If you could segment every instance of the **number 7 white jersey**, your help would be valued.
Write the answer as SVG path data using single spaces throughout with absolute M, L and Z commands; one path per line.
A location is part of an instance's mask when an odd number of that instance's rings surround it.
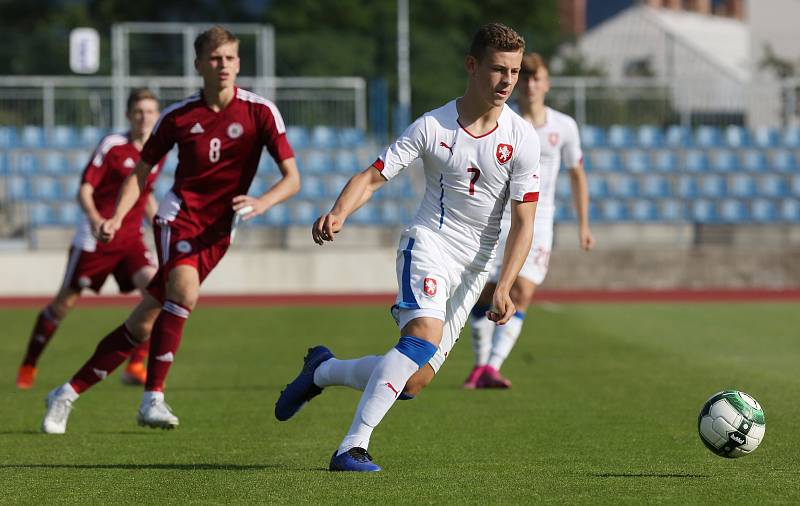
M 523 202 L 538 201 L 540 144 L 533 127 L 508 107 L 504 105 L 495 128 L 482 136 L 474 136 L 459 124 L 456 99 L 447 104 L 420 117 L 382 154 L 374 164 L 388 181 L 416 159 L 422 159 L 426 180 L 426 189 L 423 199 L 411 225 L 425 227 L 439 234 L 455 261 L 477 270 L 486 270 L 493 256 L 498 241 L 502 216 L 507 201 L 511 199 Z

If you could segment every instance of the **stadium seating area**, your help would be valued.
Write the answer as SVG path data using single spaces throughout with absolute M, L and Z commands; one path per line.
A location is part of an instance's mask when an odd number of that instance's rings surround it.
M 748 130 L 738 126 L 685 128 L 677 125 L 662 129 L 653 126 L 604 128 L 585 126 L 581 131 L 592 200 L 589 217 L 597 222 L 775 223 L 800 221 L 800 128 Z M 100 129 L 59 126 L 49 132 L 30 126 L 21 128 L 0 127 L 0 193 L 8 202 L 25 203 L 28 225 L 73 226 L 82 214 L 75 200 L 80 174 L 103 133 Z M 372 163 L 380 147 L 368 141 L 360 130 L 319 127 L 312 129 L 289 127 L 287 134 L 297 153 L 303 179 L 302 194 L 254 221 L 261 226 L 307 225 L 330 204 L 351 175 Z M 408 221 L 419 200 L 409 174 L 382 188 L 376 198 L 352 218 L 353 223 L 398 225 Z M 564 173 L 557 183 L 557 220 L 574 220 L 568 179 Z M 279 176 L 270 156 L 264 155 L 251 194 L 261 193 Z M 169 189 L 178 158 L 172 152 L 155 190 L 159 197 Z

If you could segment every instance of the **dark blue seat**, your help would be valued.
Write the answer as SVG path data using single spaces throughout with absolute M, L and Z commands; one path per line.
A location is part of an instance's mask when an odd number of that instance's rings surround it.
M 372 225 L 381 223 L 381 211 L 379 208 L 377 203 L 373 202 L 368 202 L 349 217 L 348 221 L 355 224 Z
M 627 171 L 637 173 L 646 172 L 650 170 L 652 165 L 649 154 L 643 150 L 637 149 L 633 149 L 629 150 L 626 150 L 623 156 L 624 167 Z
M 691 131 L 686 127 L 678 125 L 672 125 L 667 128 L 665 135 L 665 141 L 667 146 L 672 147 L 685 147 L 690 144 L 691 136 Z
M 684 158 L 684 169 L 691 172 L 705 172 L 709 167 L 708 157 L 705 151 L 693 149 L 686 151 Z
M 31 192 L 33 198 L 45 201 L 53 201 L 61 198 L 60 186 L 59 182 L 55 177 L 47 176 L 39 176 L 32 179 L 31 184 Z
M 312 202 L 301 200 L 290 201 L 290 210 L 289 215 L 291 224 L 296 225 L 310 225 L 315 221 L 319 214 L 316 204 Z
M 611 172 L 619 170 L 621 166 L 617 152 L 609 149 L 595 149 L 589 154 L 592 160 L 591 163 L 592 168 L 597 171 L 607 172 Z
M 603 221 L 613 222 L 624 221 L 628 219 L 629 215 L 628 209 L 623 201 L 615 199 L 607 199 L 600 202 L 600 214 Z
M 289 211 L 289 207 L 287 203 L 281 203 L 269 209 L 268 211 L 256 218 L 256 225 L 264 225 L 274 227 L 283 227 L 289 224 L 290 220 Z
M 789 148 L 795 149 L 800 148 L 800 126 L 791 126 L 786 129 L 783 136 L 783 146 Z
M 696 128 L 694 139 L 694 144 L 699 147 L 708 148 L 713 148 L 721 145 L 721 136 L 718 128 L 713 126 L 703 125 Z
M 609 195 L 608 182 L 602 177 L 595 174 L 587 176 L 587 182 L 588 186 L 589 194 L 591 198 L 604 198 Z M 569 189 L 569 183 L 565 186 Z
M 668 179 L 666 177 L 659 175 L 647 175 L 642 179 L 641 190 L 642 195 L 649 198 L 664 198 L 669 196 L 670 192 L 670 187 Z
M 719 216 L 721 221 L 731 223 L 739 223 L 747 221 L 749 218 L 749 210 L 742 200 L 734 199 L 723 199 L 719 205 Z
M 744 169 L 751 172 L 763 172 L 769 169 L 769 165 L 764 151 L 755 149 L 749 149 L 742 152 L 742 158 L 741 162 Z
M 6 177 L 6 192 L 8 200 L 15 201 L 26 200 L 31 198 L 31 192 L 30 181 L 28 177 L 16 175 Z
M 617 148 L 625 148 L 630 147 L 633 143 L 633 135 L 631 131 L 627 126 L 619 125 L 612 125 L 608 130 L 607 142 L 609 146 Z
M 625 174 L 622 174 L 613 181 L 612 186 L 612 193 L 614 197 L 629 198 L 634 198 L 639 196 L 639 183 L 637 178 L 633 176 Z
M 301 188 L 299 194 L 301 198 L 312 200 L 321 198 L 326 195 L 324 181 L 322 177 L 314 175 L 305 175 L 302 179 Z
M 658 127 L 651 125 L 644 125 L 639 127 L 637 135 L 638 145 L 644 148 L 658 148 L 662 146 L 663 142 L 663 135 L 661 131 Z
M 757 195 L 762 197 L 773 198 L 778 198 L 786 196 L 790 193 L 788 185 L 785 178 L 780 175 L 774 174 L 767 174 L 759 177 L 757 188 Z
M 60 204 L 56 209 L 55 220 L 57 224 L 65 226 L 75 226 L 81 219 L 83 215 L 83 212 L 77 203 L 68 201 Z
M 81 181 L 79 177 L 74 174 L 65 176 L 61 176 L 59 180 L 61 188 L 61 194 L 62 198 L 67 199 L 73 199 L 77 198 L 79 188 Z
M 749 135 L 747 129 L 738 125 L 728 125 L 724 131 L 724 144 L 731 148 L 742 148 L 747 147 L 750 143 Z
M 82 149 L 78 150 L 71 150 L 69 153 L 70 162 L 69 163 L 69 171 L 76 173 L 82 173 L 83 171 L 90 162 L 93 154 L 92 151 Z
M 45 133 L 43 128 L 39 126 L 27 125 L 22 128 L 20 132 L 20 145 L 29 148 L 42 148 L 45 144 Z
M 94 126 L 83 126 L 80 130 L 78 142 L 81 147 L 93 149 L 98 146 L 100 141 L 106 133 L 105 129 Z
M 793 172 L 799 169 L 796 157 L 791 151 L 783 149 L 773 151 L 771 159 L 771 167 L 776 170 L 783 172 Z
M 16 147 L 17 143 L 17 136 L 15 127 L 5 126 L 0 126 L 0 149 L 10 149 Z
M 334 159 L 334 169 L 338 172 L 348 174 L 354 174 L 361 171 L 367 167 L 365 166 L 361 166 L 356 155 L 353 151 L 341 150 L 336 152 Z
M 366 143 L 366 137 L 364 131 L 356 128 L 344 128 L 339 130 L 339 146 L 346 148 L 356 148 Z
M 703 177 L 700 183 L 700 194 L 702 197 L 715 198 L 720 198 L 726 196 L 727 190 L 727 185 L 724 177 L 717 175 L 710 175 Z
M 556 181 L 555 193 L 556 199 L 564 199 L 568 198 L 571 194 L 571 189 L 570 182 L 568 177 L 564 175 L 559 175 Z M 591 176 L 587 176 L 587 180 L 590 179 L 597 179 L 596 174 Z M 590 194 L 591 196 L 591 189 Z
M 740 198 L 752 198 L 757 192 L 757 186 L 755 180 L 752 176 L 744 174 L 737 174 L 732 176 L 730 180 L 729 190 L 731 195 Z
M 676 222 L 685 220 L 686 216 L 686 204 L 684 201 L 676 199 L 666 199 L 659 202 L 658 213 L 659 221 Z
M 713 152 L 712 161 L 712 167 L 715 171 L 724 172 L 730 172 L 738 169 L 739 161 L 734 151 L 727 149 L 721 149 Z
M 56 125 L 49 133 L 49 145 L 58 148 L 69 148 L 76 147 L 78 135 L 73 127 L 65 125 Z
M 54 218 L 55 216 L 51 205 L 47 203 L 38 201 L 35 201 L 28 204 L 28 219 L 30 224 L 34 226 L 49 225 L 55 222 Z
M 326 126 L 315 126 L 311 133 L 311 146 L 316 148 L 325 149 L 330 149 L 338 146 L 338 136 L 337 132 L 334 128 Z
M 289 126 L 286 130 L 286 137 L 291 146 L 296 150 L 308 147 L 310 142 L 310 136 L 308 132 L 305 128 L 297 126 Z
M 4 175 L 10 173 L 10 169 L 7 154 L 3 152 L 0 152 L 0 175 Z
M 633 220 L 646 222 L 658 220 L 658 211 L 655 202 L 652 200 L 646 199 L 648 200 L 634 200 L 631 206 L 631 216 Z
M 795 175 L 790 177 L 790 190 L 792 195 L 796 197 L 800 197 L 800 175 Z
M 715 203 L 714 201 L 706 199 L 698 199 L 691 202 L 691 216 L 694 221 L 700 223 L 712 223 L 718 221 L 718 214 Z
M 699 194 L 697 181 L 694 177 L 685 175 L 678 178 L 675 183 L 674 193 L 679 197 L 685 199 L 690 199 L 694 198 Z
M 563 200 L 559 199 L 555 201 L 556 203 L 554 218 L 555 222 L 574 221 L 575 217 L 573 207 Z
M 333 170 L 333 162 L 328 152 L 318 151 L 307 151 L 301 157 L 301 174 L 322 174 Z
M 13 155 L 12 162 L 12 172 L 19 174 L 27 174 L 31 175 L 37 173 L 40 169 L 40 161 L 38 156 L 33 152 L 17 152 Z
M 794 223 L 800 222 L 800 199 L 795 198 L 793 199 L 785 199 L 781 202 L 780 217 L 783 221 Z
M 605 146 L 605 137 L 602 128 L 585 124 L 580 130 L 581 141 L 584 147 L 588 148 L 601 147 Z
M 674 172 L 679 166 L 677 154 L 672 150 L 658 150 L 653 153 L 653 161 L 655 169 L 660 172 Z
M 754 145 L 760 148 L 772 148 L 778 145 L 780 138 L 778 131 L 771 127 L 761 126 L 755 128 L 753 132 L 753 137 L 752 141 Z
M 775 201 L 764 199 L 756 199 L 751 201 L 751 216 L 754 221 L 764 223 L 771 223 L 779 220 L 779 214 L 778 207 Z
M 70 164 L 67 155 L 62 151 L 56 151 L 48 150 L 42 154 L 43 158 L 43 168 L 45 172 L 53 174 L 64 174 L 70 172 Z

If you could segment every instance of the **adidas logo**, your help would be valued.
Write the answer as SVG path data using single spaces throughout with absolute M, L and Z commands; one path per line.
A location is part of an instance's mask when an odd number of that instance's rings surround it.
M 93 367 L 93 371 L 97 376 L 97 377 L 103 380 L 107 377 L 108 373 L 107 371 L 101 370 L 94 368 Z
M 167 353 L 160 355 L 156 356 L 155 359 L 159 361 L 166 362 L 173 362 L 174 360 L 174 356 L 172 352 L 167 352 Z
M 196 122 L 189 132 L 192 134 L 197 134 L 204 133 L 204 130 L 199 122 Z

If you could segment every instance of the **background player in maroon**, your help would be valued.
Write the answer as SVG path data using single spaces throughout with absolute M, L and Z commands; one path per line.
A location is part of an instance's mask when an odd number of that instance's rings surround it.
M 203 90 L 165 109 L 144 149 L 132 176 L 124 182 L 114 216 L 102 224 L 99 236 L 103 240 L 111 242 L 119 231 L 124 218 L 140 194 L 151 166 L 178 143 L 179 160 L 173 188 L 161 202 L 155 221 L 155 233 L 160 263 L 159 269 L 148 289 L 149 293 L 124 323 L 101 340 L 94 354 L 70 381 L 50 392 L 42 428 L 46 433 L 64 433 L 73 401 L 84 391 L 102 379 L 122 363 L 134 347 L 152 333 L 145 391 L 137 416 L 139 424 L 153 427 L 174 428 L 180 423 L 164 401 L 164 381 L 177 352 L 185 322 L 198 299 L 200 285 L 229 248 L 234 218 L 251 219 L 299 191 L 300 181 L 292 150 L 286 139 L 284 122 L 274 104 L 253 93 L 238 88 L 233 84 L 239 71 L 238 40 L 222 27 L 213 27 L 195 39 L 196 67 L 204 82 Z M 264 145 L 275 160 L 283 177 L 266 193 L 256 198 L 245 195 L 255 174 Z
M 150 190 L 160 171 L 162 163 L 155 164 L 149 173 L 143 190 L 122 223 L 114 241 L 107 243 L 98 242 L 95 237 L 103 221 L 113 215 L 121 184 L 134 168 L 144 144 L 158 119 L 159 107 L 156 95 L 146 88 L 132 90 L 127 100 L 127 116 L 131 129 L 126 134 L 111 134 L 102 139 L 83 173 L 77 199 L 85 214 L 75 233 L 69 253 L 69 258 L 63 284 L 56 296 L 39 314 L 30 337 L 26 353 L 18 372 L 16 386 L 21 389 L 31 388 L 35 380 L 38 360 L 62 320 L 74 306 L 85 287 L 98 292 L 109 275 L 114 275 L 121 292 L 126 293 L 136 288 L 144 290 L 154 275 L 157 267 L 154 257 L 145 244 L 142 233 L 143 214 L 150 220 L 155 216 L 157 204 Z M 147 354 L 147 344 L 141 344 L 133 353 L 123 376 L 126 383 L 144 384 L 146 370 L 143 361 Z

